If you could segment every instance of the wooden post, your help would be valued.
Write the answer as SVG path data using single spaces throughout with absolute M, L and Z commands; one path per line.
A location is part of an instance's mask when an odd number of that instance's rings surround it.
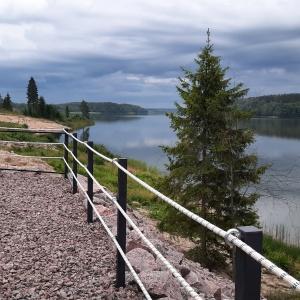
M 68 178 L 68 167 L 66 163 L 68 163 L 68 152 L 66 148 L 64 148 L 64 158 L 66 162 L 64 168 L 64 177 L 67 178 Z M 64 133 L 64 143 L 65 147 L 69 148 L 68 147 L 68 145 L 69 137 L 67 133 Z M 68 130 L 66 129 L 65 129 L 66 131 Z
M 88 161 L 87 168 L 92 175 L 93 175 L 93 163 L 94 165 L 93 152 L 88 148 L 87 147 Z M 87 193 L 92 202 L 93 202 L 93 180 L 88 174 L 87 189 Z M 93 223 L 93 209 L 89 201 L 87 199 L 87 222 L 89 223 Z M 91 147 L 93 147 L 93 143 L 92 141 L 88 141 L 87 144 Z
M 77 159 L 77 139 L 76 141 L 73 137 L 73 151 L 72 151 L 74 156 L 73 159 L 73 174 L 74 172 L 73 181 L 73 194 L 77 193 L 78 192 L 77 181 L 76 182 L 77 174 L 77 167 L 78 163 L 77 162 L 74 158 L 75 156 Z M 76 139 L 77 137 L 77 133 L 73 133 L 73 135 Z
M 118 169 L 118 194 L 117 201 L 122 208 L 126 213 L 127 199 L 127 175 L 122 170 Z M 126 219 L 118 209 L 117 220 L 117 240 L 122 249 L 125 254 L 126 252 Z M 117 262 L 116 287 L 125 287 L 125 262 L 118 250 L 117 252 Z M 119 164 L 127 170 L 127 159 L 123 158 L 118 159 Z
M 235 300 L 260 300 L 261 282 L 261 265 L 243 251 L 236 247 L 235 264 Z M 240 231 L 240 239 L 243 241 L 255 250 L 260 253 L 262 252 L 262 230 L 257 228 L 253 226 L 245 226 L 236 228 Z

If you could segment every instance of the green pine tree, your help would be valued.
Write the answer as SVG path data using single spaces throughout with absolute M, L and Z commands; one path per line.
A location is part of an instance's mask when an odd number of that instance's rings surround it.
M 28 110 L 28 114 L 32 116 L 37 116 L 38 114 L 38 101 L 39 103 L 38 89 L 35 81 L 33 77 L 31 77 L 28 83 L 27 90 L 27 100 Z
M 177 112 L 169 114 L 172 129 L 176 132 L 178 142 L 173 146 L 163 148 L 169 159 L 167 167 L 169 174 L 165 177 L 162 187 L 164 191 L 179 203 L 214 224 L 226 230 L 241 225 L 254 225 L 257 221 L 257 216 L 253 207 L 258 197 L 255 193 L 247 192 L 247 187 L 252 184 L 257 184 L 265 170 L 265 166 L 257 167 L 257 157 L 246 152 L 247 147 L 254 141 L 253 131 L 239 128 L 238 122 L 250 116 L 238 110 L 235 105 L 236 100 L 246 95 L 247 91 L 242 84 L 233 85 L 226 75 L 227 68 L 222 68 L 220 64 L 220 58 L 213 54 L 213 46 L 210 41 L 210 34 L 208 30 L 208 37 L 206 45 L 195 60 L 196 66 L 196 71 L 183 70 L 184 74 L 177 89 L 183 101 L 182 105 L 176 104 Z M 226 250 L 224 243 L 216 235 L 172 208 L 166 207 L 165 216 L 160 225 L 161 228 L 187 236 L 198 245 L 191 253 L 197 254 L 195 258 L 208 266 L 212 266 L 216 263 L 224 262 L 224 254 L 220 254 L 220 250 Z
M 13 110 L 11 98 L 8 92 L 7 95 L 4 97 L 2 106 L 3 108 L 4 109 L 8 111 L 12 111 Z
M 90 117 L 89 112 L 89 107 L 87 102 L 83 100 L 82 100 L 80 104 L 80 109 L 83 117 L 87 119 L 91 118 Z

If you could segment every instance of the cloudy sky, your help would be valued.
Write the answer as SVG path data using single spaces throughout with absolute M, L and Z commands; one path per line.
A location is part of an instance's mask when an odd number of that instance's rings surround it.
M 229 74 L 235 82 L 243 82 L 250 90 L 250 95 L 259 95 L 277 93 L 300 92 L 300 1 L 294 0 L 132 0 L 0 0 L 0 94 L 10 92 L 14 100 L 24 101 L 26 96 L 26 86 L 30 75 L 36 79 L 41 95 L 45 96 L 48 102 L 54 103 L 85 99 L 92 101 L 108 100 L 138 104 L 147 107 L 171 107 L 174 101 L 178 100 L 176 89 L 177 78 L 181 73 L 180 66 L 192 68 L 195 55 L 204 45 L 207 27 L 211 30 L 216 54 L 222 56 L 222 65 L 231 67 Z

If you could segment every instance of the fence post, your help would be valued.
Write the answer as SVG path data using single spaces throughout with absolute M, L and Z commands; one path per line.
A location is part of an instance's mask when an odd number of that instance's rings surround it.
M 235 264 L 235 300 L 260 300 L 261 282 L 261 265 L 243 251 L 236 247 Z M 243 226 L 237 228 L 240 233 L 240 239 L 255 250 L 260 253 L 262 252 L 262 230 L 257 228 L 253 226 Z
M 68 178 L 68 169 L 67 165 L 68 161 L 68 152 L 65 147 L 69 148 L 68 147 L 69 141 L 69 137 L 67 133 L 64 133 L 64 146 L 65 144 L 64 151 L 64 158 L 66 162 L 64 168 L 64 177 L 67 178 Z M 65 129 L 66 131 L 69 129 Z
M 93 163 L 94 165 L 93 152 L 88 148 L 87 147 L 88 161 L 87 168 L 92 175 L 93 175 Z M 87 193 L 92 202 L 93 202 L 93 180 L 88 174 L 87 185 Z M 87 222 L 89 223 L 93 223 L 93 209 L 89 201 L 87 199 Z M 93 143 L 92 141 L 88 141 L 87 144 L 91 147 L 93 147 Z
M 73 160 L 73 174 L 74 172 L 73 181 L 73 194 L 77 193 L 78 190 L 76 178 L 77 178 L 77 162 L 74 158 L 75 156 L 77 159 L 77 139 L 76 141 L 73 137 L 73 156 L 74 154 Z M 77 133 L 73 133 L 73 135 L 76 139 L 77 137 Z
M 118 194 L 117 201 L 122 208 L 126 213 L 127 199 L 127 175 L 122 170 L 118 169 Z M 125 254 L 126 252 L 126 219 L 118 209 L 117 220 L 117 240 L 122 249 Z M 116 283 L 116 287 L 125 287 L 125 262 L 118 250 L 117 253 L 117 266 Z M 121 158 L 117 160 L 121 166 L 127 169 L 127 159 Z

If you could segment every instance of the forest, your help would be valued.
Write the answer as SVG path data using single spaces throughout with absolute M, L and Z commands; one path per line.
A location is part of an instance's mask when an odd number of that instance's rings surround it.
M 291 94 L 285 94 L 271 95 L 256 97 L 252 97 L 238 100 L 237 103 L 238 107 L 243 110 L 252 112 L 254 117 L 264 117 L 269 116 L 281 118 L 300 118 L 300 93 L 293 93 Z

